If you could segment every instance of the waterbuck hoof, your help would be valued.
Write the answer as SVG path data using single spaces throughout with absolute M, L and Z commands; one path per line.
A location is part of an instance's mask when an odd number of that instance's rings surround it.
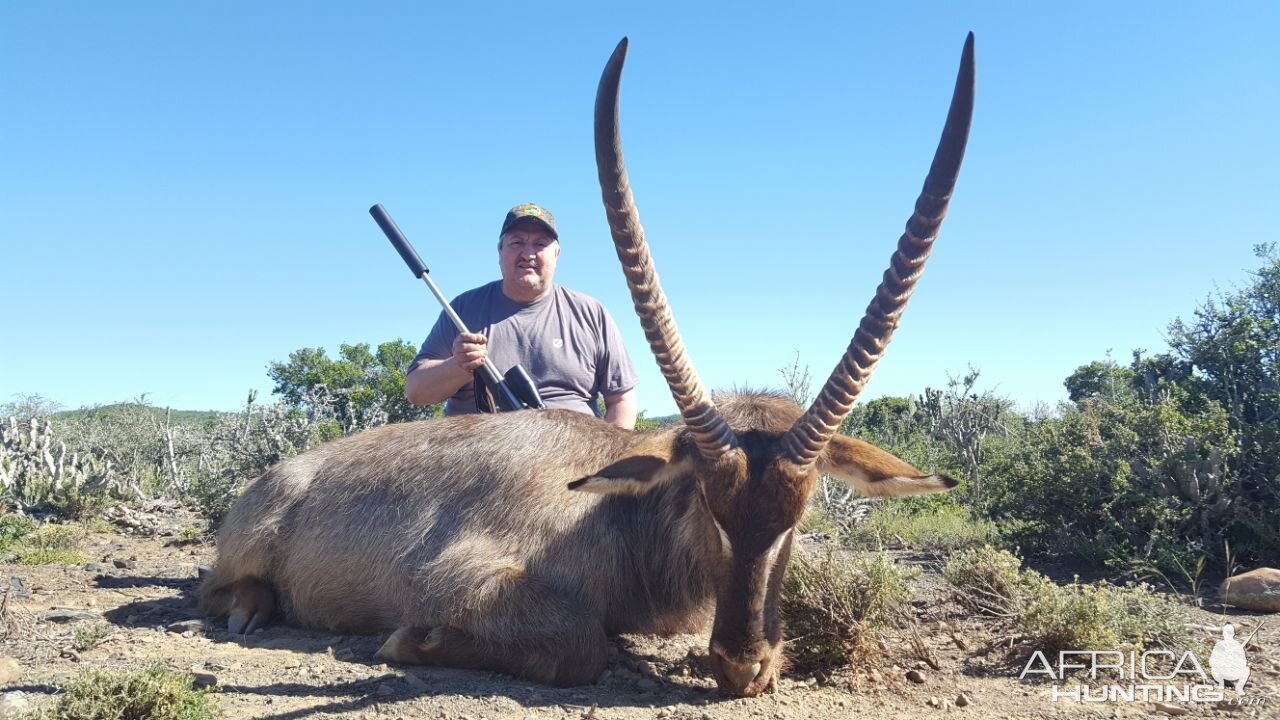
M 376 657 L 404 664 L 429 664 L 432 651 L 436 650 L 442 642 L 443 634 L 440 628 L 429 628 L 402 627 L 394 631 L 377 652 Z

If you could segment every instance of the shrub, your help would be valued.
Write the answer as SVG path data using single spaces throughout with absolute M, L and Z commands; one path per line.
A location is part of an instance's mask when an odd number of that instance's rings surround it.
M 36 529 L 36 523 L 28 517 L 12 514 L 6 514 L 0 517 L 0 562 L 10 562 L 14 559 L 13 548 L 30 535 Z
M 847 530 L 843 539 L 852 546 L 865 549 L 879 549 L 897 544 L 904 544 L 912 548 L 936 552 L 949 552 L 964 548 L 988 544 L 996 540 L 998 533 L 994 523 L 973 518 L 962 506 L 941 504 L 918 510 L 896 504 L 878 506 L 870 512 L 865 522 L 857 523 Z
M 106 507 L 112 493 L 119 494 L 121 489 L 120 478 L 113 473 L 111 462 L 91 453 L 81 454 L 69 450 L 67 444 L 55 434 L 49 421 L 35 416 L 21 422 L 11 415 L 0 427 L 0 497 L 24 509 L 48 509 L 64 519 L 82 519 Z
M 1193 646 L 1193 642 L 1185 628 L 1186 613 L 1175 604 L 1153 593 L 1149 585 L 1142 584 L 1122 586 L 1072 583 L 1061 588 L 1042 578 L 1032 585 L 1035 589 L 1026 610 L 1023 625 L 1039 649 L 1054 653 L 1062 650 L 1095 649 L 1138 651 L 1155 646 L 1184 650 Z
M 1185 649 L 1193 644 L 1186 630 L 1187 615 L 1180 606 L 1154 593 L 1149 585 L 1069 584 L 1061 587 L 1034 571 L 1020 569 L 1021 560 L 1006 551 L 985 547 L 961 551 L 944 567 L 943 576 L 957 591 L 954 596 L 958 603 L 973 612 L 1010 621 L 1012 633 L 1020 634 L 1030 646 L 1048 653 L 1070 650 L 1141 650 L 1154 646 Z
M 1201 402 L 1176 385 L 1163 386 L 1151 393 L 1121 383 L 1108 395 L 1084 396 L 1074 407 L 1064 407 L 1060 415 L 1027 423 L 1018 444 L 994 463 L 991 509 L 996 516 L 1020 522 L 1020 532 L 1010 539 L 1031 552 L 1073 557 L 1126 572 L 1137 567 L 1155 567 L 1167 572 L 1194 565 L 1198 558 L 1222 544 L 1240 502 L 1236 480 L 1228 470 L 1234 456 L 1232 433 L 1220 405 Z M 1138 382 L 1137 370 L 1108 366 L 1085 367 L 1078 374 L 1108 371 L 1124 382 Z
M 956 552 L 943 568 L 943 578 L 958 591 L 954 596 L 959 604 L 971 611 L 985 616 L 1003 618 L 1017 617 L 1026 604 L 1030 593 L 1026 576 L 1021 570 L 1021 560 L 1007 551 L 995 549 L 991 545 Z
M 99 645 L 114 635 L 114 627 L 107 622 L 84 623 L 76 626 L 74 633 L 72 646 L 78 652 L 84 652 Z
M 17 562 L 27 565 L 42 565 L 51 564 L 76 565 L 84 562 L 84 556 L 80 546 L 85 537 L 83 528 L 73 525 L 66 525 L 50 523 L 36 528 L 23 538 L 11 546 L 11 551 Z
M 816 554 L 797 551 L 789 563 L 781 594 L 780 609 L 788 637 L 787 652 L 793 667 L 800 672 L 825 672 L 850 663 L 866 662 L 878 654 L 879 646 L 874 635 L 875 630 L 887 626 L 911 596 L 908 586 L 909 574 L 880 553 L 843 558 L 828 551 Z
M 150 720 L 211 720 L 222 716 L 207 690 L 192 689 L 192 676 L 172 672 L 158 662 L 138 671 L 116 672 L 93 669 L 84 671 L 54 700 L 53 704 L 37 717 L 43 720 L 130 720 L 146 718 Z
M 216 527 L 230 510 L 238 494 L 240 481 L 233 474 L 215 475 L 199 475 L 194 478 L 184 491 L 183 496 L 184 501 L 193 505 L 200 514 L 209 520 L 211 526 Z

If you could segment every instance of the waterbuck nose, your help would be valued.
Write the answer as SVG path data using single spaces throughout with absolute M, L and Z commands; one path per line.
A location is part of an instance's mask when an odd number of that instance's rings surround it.
M 725 695 L 742 696 L 755 696 L 764 690 L 763 684 L 756 682 L 765 666 L 762 661 L 744 662 L 732 659 L 724 649 L 714 645 L 710 650 L 710 658 L 720 692 Z

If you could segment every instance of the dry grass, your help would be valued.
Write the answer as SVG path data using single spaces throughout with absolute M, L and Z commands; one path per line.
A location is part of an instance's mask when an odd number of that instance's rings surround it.
M 954 598 L 959 605 L 976 614 L 1005 620 L 1012 634 L 1031 648 L 1053 653 L 1063 650 L 1141 650 L 1152 647 L 1185 648 L 1194 645 L 1186 629 L 1188 618 L 1183 608 L 1156 593 L 1146 584 L 1119 586 L 1104 583 L 1083 585 L 1077 581 L 1060 587 L 1037 572 L 1020 569 L 1021 561 L 1011 554 L 988 546 L 957 552 L 943 569 L 943 576 L 955 589 Z
M 800 673 L 829 672 L 845 665 L 870 663 L 880 656 L 881 646 L 875 631 L 889 625 L 910 597 L 907 573 L 880 554 L 844 556 L 827 551 L 812 554 L 797 550 L 790 563 L 784 582 L 780 608 L 787 635 L 787 651 L 792 667 Z

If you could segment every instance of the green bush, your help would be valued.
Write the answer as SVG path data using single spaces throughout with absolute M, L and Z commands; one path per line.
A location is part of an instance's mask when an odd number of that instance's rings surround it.
M 42 720 L 214 720 L 222 715 L 207 690 L 192 688 L 192 676 L 172 672 L 158 662 L 138 671 L 119 672 L 91 669 L 84 671 L 56 697 L 52 705 L 36 717 Z
M 85 490 L 78 488 L 67 488 L 63 492 L 50 495 L 47 502 L 49 509 L 53 511 L 58 518 L 71 521 L 89 521 L 104 512 L 113 503 L 113 498 L 103 490 Z
M 1035 555 L 1073 556 L 1094 565 L 1126 571 L 1139 567 L 1154 567 L 1169 571 L 1194 566 L 1199 557 L 1221 546 L 1234 527 L 1233 510 L 1237 506 L 1238 480 L 1228 471 L 1236 450 L 1227 417 L 1218 403 L 1199 400 L 1175 386 L 1162 386 L 1151 394 L 1134 387 L 1139 374 L 1132 368 L 1086 366 L 1076 373 L 1090 376 L 1088 383 L 1073 375 L 1074 395 L 1099 382 L 1093 375 L 1105 369 L 1115 382 L 1105 395 L 1083 396 L 1076 405 L 1063 408 L 1061 414 L 1028 422 L 1020 432 L 1020 441 L 993 462 L 990 486 L 992 516 L 1013 520 L 1017 528 L 1008 534 L 1009 540 Z
M 233 474 L 226 473 L 219 475 L 211 475 L 201 474 L 196 476 L 183 491 L 182 499 L 194 507 L 203 516 L 209 520 L 211 526 L 216 527 L 229 511 L 238 495 L 240 482 Z
M 11 562 L 14 558 L 12 551 L 13 547 L 28 537 L 36 528 L 36 523 L 28 517 L 12 514 L 6 514 L 0 517 L 0 562 Z
M 1033 591 L 1021 622 L 1038 648 L 1050 653 L 1075 649 L 1095 649 L 1139 651 L 1152 647 L 1186 650 L 1195 644 L 1185 628 L 1188 618 L 1182 608 L 1156 594 L 1145 584 L 1123 586 L 1073 583 L 1061 588 L 1042 578 L 1031 583 Z
M 943 576 L 956 591 L 954 598 L 964 608 L 983 615 L 1007 620 L 1010 631 L 1020 635 L 1032 648 L 1052 654 L 1064 650 L 1141 650 L 1155 646 L 1184 650 L 1194 645 L 1184 625 L 1189 621 L 1185 611 L 1176 604 L 1156 594 L 1145 584 L 1122 586 L 1072 583 L 1061 587 L 1038 573 L 1020 568 L 1021 560 L 1006 551 L 983 547 L 960 551 L 944 567 Z
M 10 546 L 11 555 L 18 563 L 28 565 L 46 565 L 50 564 L 71 565 L 83 564 L 85 560 L 81 545 L 86 535 L 84 529 L 75 525 L 66 525 L 50 523 L 38 527 Z

